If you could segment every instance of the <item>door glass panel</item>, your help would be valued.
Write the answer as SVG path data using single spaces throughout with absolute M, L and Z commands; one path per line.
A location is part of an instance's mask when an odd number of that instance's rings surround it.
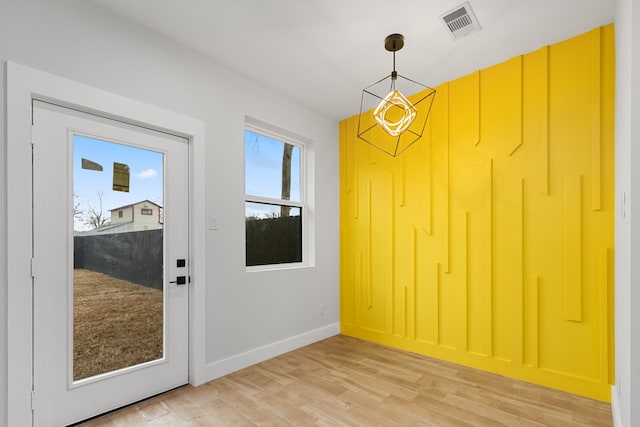
M 80 380 L 163 358 L 164 349 L 163 216 L 163 173 L 164 155 L 158 152 L 82 136 L 73 136 L 73 240 L 74 246 L 73 298 L 73 381 Z

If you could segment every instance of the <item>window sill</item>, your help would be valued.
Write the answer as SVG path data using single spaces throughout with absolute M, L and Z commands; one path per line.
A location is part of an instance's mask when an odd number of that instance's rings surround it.
M 302 262 L 302 263 L 275 264 L 264 265 L 260 265 L 245 267 L 247 273 L 263 272 L 270 271 L 290 270 L 294 270 L 314 267 L 314 265 Z

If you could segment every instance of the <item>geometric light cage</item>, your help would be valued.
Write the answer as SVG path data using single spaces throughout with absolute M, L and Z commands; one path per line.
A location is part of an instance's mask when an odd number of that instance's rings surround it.
M 358 137 L 373 146 L 394 157 L 401 153 L 422 137 L 436 93 L 434 89 L 395 73 L 380 80 L 365 88 L 362 93 L 361 105 L 358 126 Z M 386 109 L 387 118 L 392 121 L 398 122 L 402 121 L 409 108 L 413 108 L 415 116 L 406 129 L 398 134 L 385 130 L 374 117 L 374 111 L 382 105 Z M 406 98 L 410 101 L 410 106 L 396 105 L 392 102 L 386 103 L 392 91 L 397 91 L 405 95 L 412 94 Z

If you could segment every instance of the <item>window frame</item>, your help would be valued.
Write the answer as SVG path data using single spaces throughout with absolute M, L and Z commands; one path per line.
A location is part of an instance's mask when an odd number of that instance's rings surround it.
M 243 206 L 245 214 L 244 240 L 245 246 L 245 268 L 247 272 L 271 270 L 279 270 L 306 267 L 313 265 L 310 227 L 311 223 L 310 218 L 308 178 L 307 179 L 308 164 L 310 157 L 310 141 L 306 138 L 294 134 L 249 117 L 245 117 L 245 125 L 243 131 L 243 183 L 244 191 Z M 248 266 L 246 256 L 246 203 L 257 203 L 276 206 L 289 206 L 299 208 L 301 217 L 302 261 L 298 262 L 256 265 Z M 246 193 L 246 171 L 245 143 L 245 131 L 249 131 L 284 143 L 299 147 L 300 152 L 299 159 L 299 168 L 300 178 L 299 187 L 300 194 L 299 201 L 279 199 L 252 195 Z

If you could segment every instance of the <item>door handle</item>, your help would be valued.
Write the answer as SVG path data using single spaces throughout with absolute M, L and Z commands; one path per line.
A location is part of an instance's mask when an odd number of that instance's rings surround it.
M 186 283 L 186 276 L 177 276 L 175 281 L 171 281 L 168 283 L 174 283 L 178 285 L 185 285 Z

